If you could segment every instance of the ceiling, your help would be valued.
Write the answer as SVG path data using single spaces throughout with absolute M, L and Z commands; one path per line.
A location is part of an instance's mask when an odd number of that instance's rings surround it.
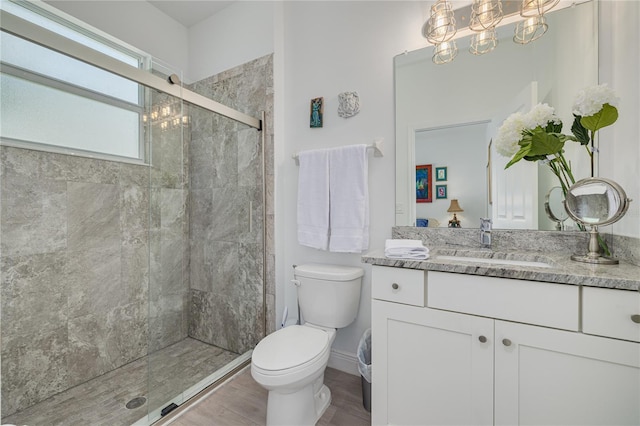
M 149 0 L 149 3 L 186 27 L 190 27 L 208 18 L 233 3 L 233 1 L 205 0 L 196 1 L 190 0 Z

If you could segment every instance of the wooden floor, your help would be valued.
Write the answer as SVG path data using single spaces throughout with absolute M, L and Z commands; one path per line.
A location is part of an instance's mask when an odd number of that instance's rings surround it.
M 190 408 L 172 422 L 170 426 L 231 426 L 264 425 L 266 419 L 267 391 L 255 382 L 251 376 L 249 366 L 230 381 L 226 383 L 213 393 Z M 330 388 L 332 395 L 332 400 L 331 404 L 318 423 L 319 426 L 355 426 L 371 424 L 370 414 L 362 406 L 361 377 L 345 373 L 328 367 L 325 374 L 325 384 Z

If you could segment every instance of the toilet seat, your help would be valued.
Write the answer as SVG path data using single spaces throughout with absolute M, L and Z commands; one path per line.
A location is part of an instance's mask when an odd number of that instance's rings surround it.
M 330 350 L 330 341 L 329 334 L 324 330 L 315 327 L 295 325 L 277 331 L 265 337 L 255 348 L 252 355 L 252 365 L 265 375 L 274 376 L 288 374 L 311 367 L 319 361 L 323 360 Z

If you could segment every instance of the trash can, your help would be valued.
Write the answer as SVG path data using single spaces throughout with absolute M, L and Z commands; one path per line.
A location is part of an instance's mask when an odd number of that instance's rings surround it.
M 359 342 L 357 350 L 358 365 L 358 369 L 361 375 L 362 392 L 363 400 L 363 405 L 366 411 L 371 412 L 371 335 L 371 329 L 367 329 L 363 334 Z

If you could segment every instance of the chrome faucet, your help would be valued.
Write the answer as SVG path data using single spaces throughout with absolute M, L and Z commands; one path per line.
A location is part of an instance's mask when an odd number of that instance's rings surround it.
M 492 220 L 488 218 L 480 218 L 480 240 L 482 248 L 491 248 L 491 230 Z

